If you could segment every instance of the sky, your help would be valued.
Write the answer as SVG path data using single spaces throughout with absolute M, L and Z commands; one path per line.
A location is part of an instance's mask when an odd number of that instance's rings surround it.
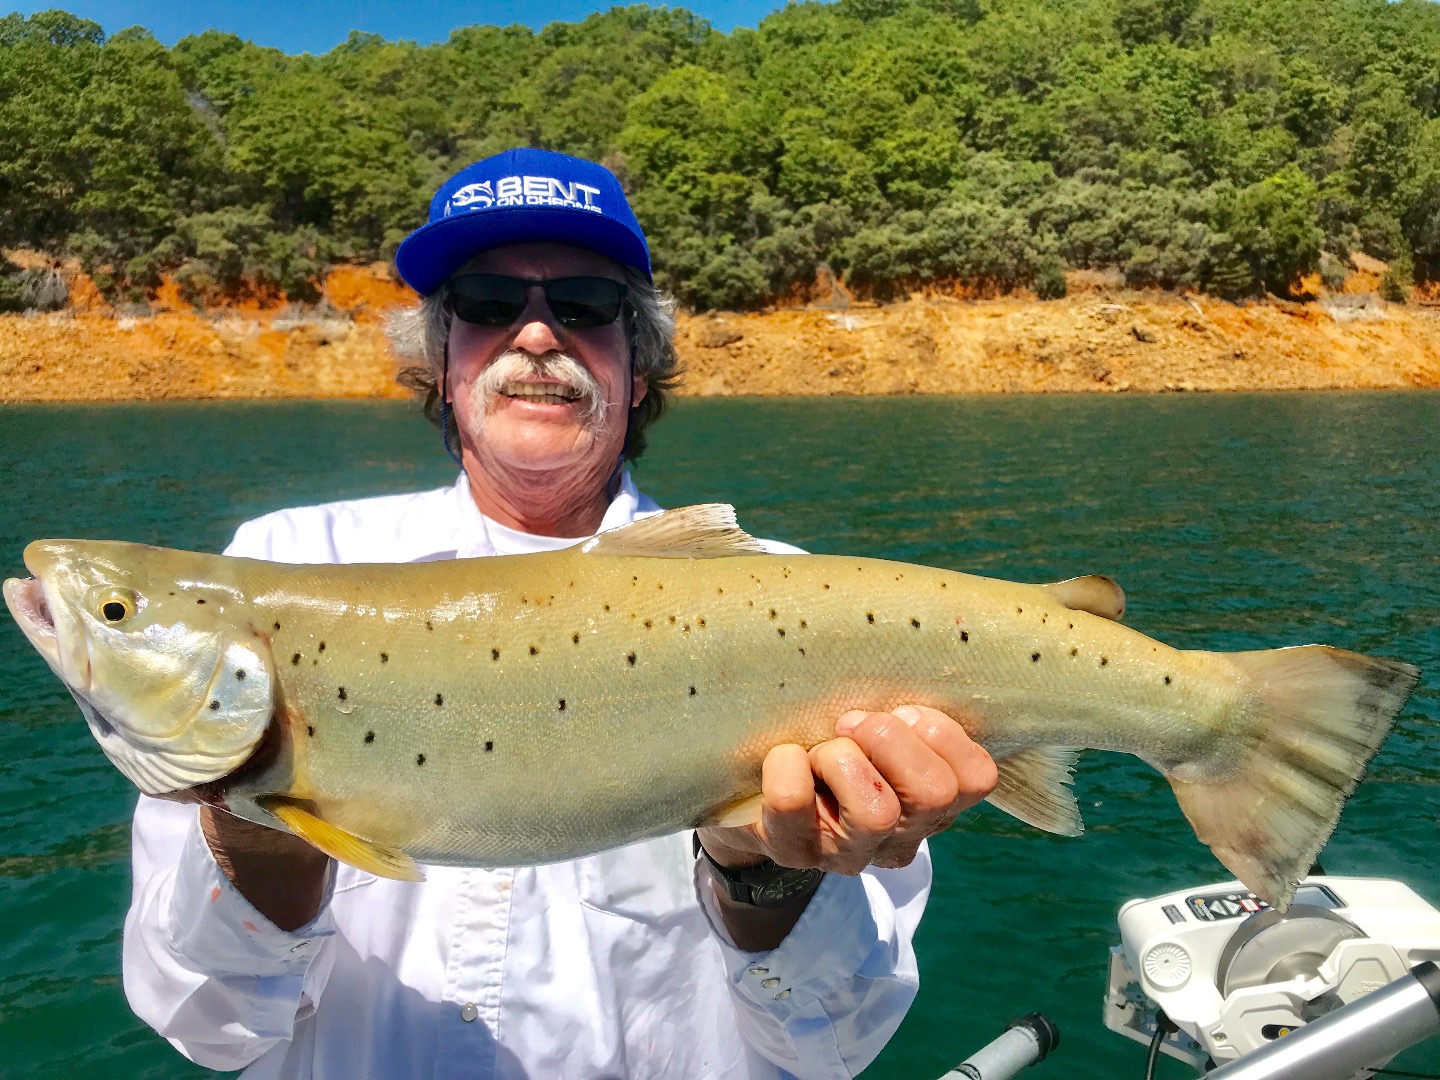
M 427 43 L 445 40 L 454 27 L 479 23 L 507 25 L 519 22 L 536 29 L 554 21 L 578 21 L 593 12 L 607 10 L 613 3 L 587 3 L 580 0 L 524 0 L 415 0 L 411 3 L 326 0 L 206 0 L 52 0 L 36 3 L 16 3 L 0 0 L 0 10 L 28 15 L 56 6 L 100 24 L 107 34 L 138 24 L 150 30 L 164 44 L 171 45 L 180 38 L 212 28 L 233 32 L 257 44 L 276 47 L 290 53 L 329 51 L 354 29 L 376 33 L 388 39 L 409 39 Z M 729 31 L 738 25 L 755 26 L 766 14 L 784 5 L 784 0 L 693 0 L 680 5 L 708 19 L 718 30 Z

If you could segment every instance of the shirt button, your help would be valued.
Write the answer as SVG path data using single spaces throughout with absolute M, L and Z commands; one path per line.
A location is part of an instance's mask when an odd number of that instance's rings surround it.
M 781 991 L 774 996 L 776 1001 L 784 1000 L 791 996 L 792 991 L 788 988 Z
M 761 983 L 761 986 L 767 989 L 771 989 L 779 985 L 781 981 L 779 978 L 772 977 L 764 979 Z
M 300 953 L 306 950 L 311 942 L 308 941 L 301 941 L 291 948 L 291 953 Z
M 762 976 L 768 974 L 768 968 L 760 966 L 756 966 L 748 969 L 749 973 L 756 976 Z
M 478 1007 L 472 1003 L 467 1003 L 462 1006 L 460 1013 L 461 1019 L 466 1023 L 472 1022 L 478 1017 Z

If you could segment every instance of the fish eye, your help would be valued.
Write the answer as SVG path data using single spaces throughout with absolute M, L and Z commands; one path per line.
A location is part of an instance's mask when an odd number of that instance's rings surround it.
M 119 590 L 110 590 L 96 597 L 96 607 L 101 618 L 108 624 L 115 625 L 125 621 L 136 614 L 137 606 L 135 597 L 130 593 Z

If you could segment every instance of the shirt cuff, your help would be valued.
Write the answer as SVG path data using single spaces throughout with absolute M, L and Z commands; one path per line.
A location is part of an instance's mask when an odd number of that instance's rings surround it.
M 333 862 L 329 868 L 320 912 L 313 921 L 292 932 L 283 931 L 259 913 L 228 879 L 216 863 L 201 830 L 198 816 L 186 836 L 185 847 L 178 864 L 165 933 L 167 944 L 186 966 L 203 974 L 248 977 L 254 1013 L 248 1025 L 259 1035 L 289 1036 L 295 1022 L 312 1010 L 332 963 L 330 957 L 316 963 L 325 939 L 334 935 L 335 929 L 329 907 L 335 875 Z M 261 1019 L 270 1014 L 273 1025 Z
M 768 952 L 749 952 L 738 948 L 725 926 L 711 883 L 711 876 L 702 863 L 697 863 L 697 890 L 702 907 L 721 946 L 732 984 L 742 993 L 781 1021 L 791 1016 L 800 998 L 825 997 L 832 990 L 849 985 L 857 973 L 875 964 L 877 947 L 883 949 L 892 936 L 877 924 L 868 889 L 884 890 L 866 875 L 851 876 L 827 872 L 798 921 L 778 947 Z

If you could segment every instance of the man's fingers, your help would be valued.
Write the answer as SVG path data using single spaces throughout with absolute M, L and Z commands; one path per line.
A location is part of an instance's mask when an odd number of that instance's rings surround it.
M 998 777 L 995 762 L 984 748 L 972 740 L 960 724 L 945 714 L 925 706 L 905 705 L 894 711 L 925 744 L 949 766 L 955 778 L 957 789 L 955 814 L 975 805 L 992 792 Z
M 811 766 L 833 797 L 834 807 L 828 807 L 824 799 L 818 802 L 818 812 L 824 819 L 821 831 L 834 837 L 833 849 L 823 853 L 822 865 L 827 869 L 850 874 L 859 873 L 871 860 L 871 856 L 900 823 L 902 812 L 900 802 L 895 792 L 857 744 L 850 739 L 841 737 L 814 746 L 809 753 Z
M 819 857 L 819 843 L 816 818 L 816 791 L 809 753 L 797 744 L 783 744 L 770 749 L 762 765 L 762 833 L 771 858 L 781 865 L 806 867 L 816 865 Z
M 902 717 L 887 713 L 876 713 L 869 716 L 851 732 L 850 737 L 868 757 L 898 796 L 905 818 L 904 824 L 924 836 L 940 817 L 957 812 L 954 808 L 960 793 L 959 781 L 951 765 L 934 750 Z

